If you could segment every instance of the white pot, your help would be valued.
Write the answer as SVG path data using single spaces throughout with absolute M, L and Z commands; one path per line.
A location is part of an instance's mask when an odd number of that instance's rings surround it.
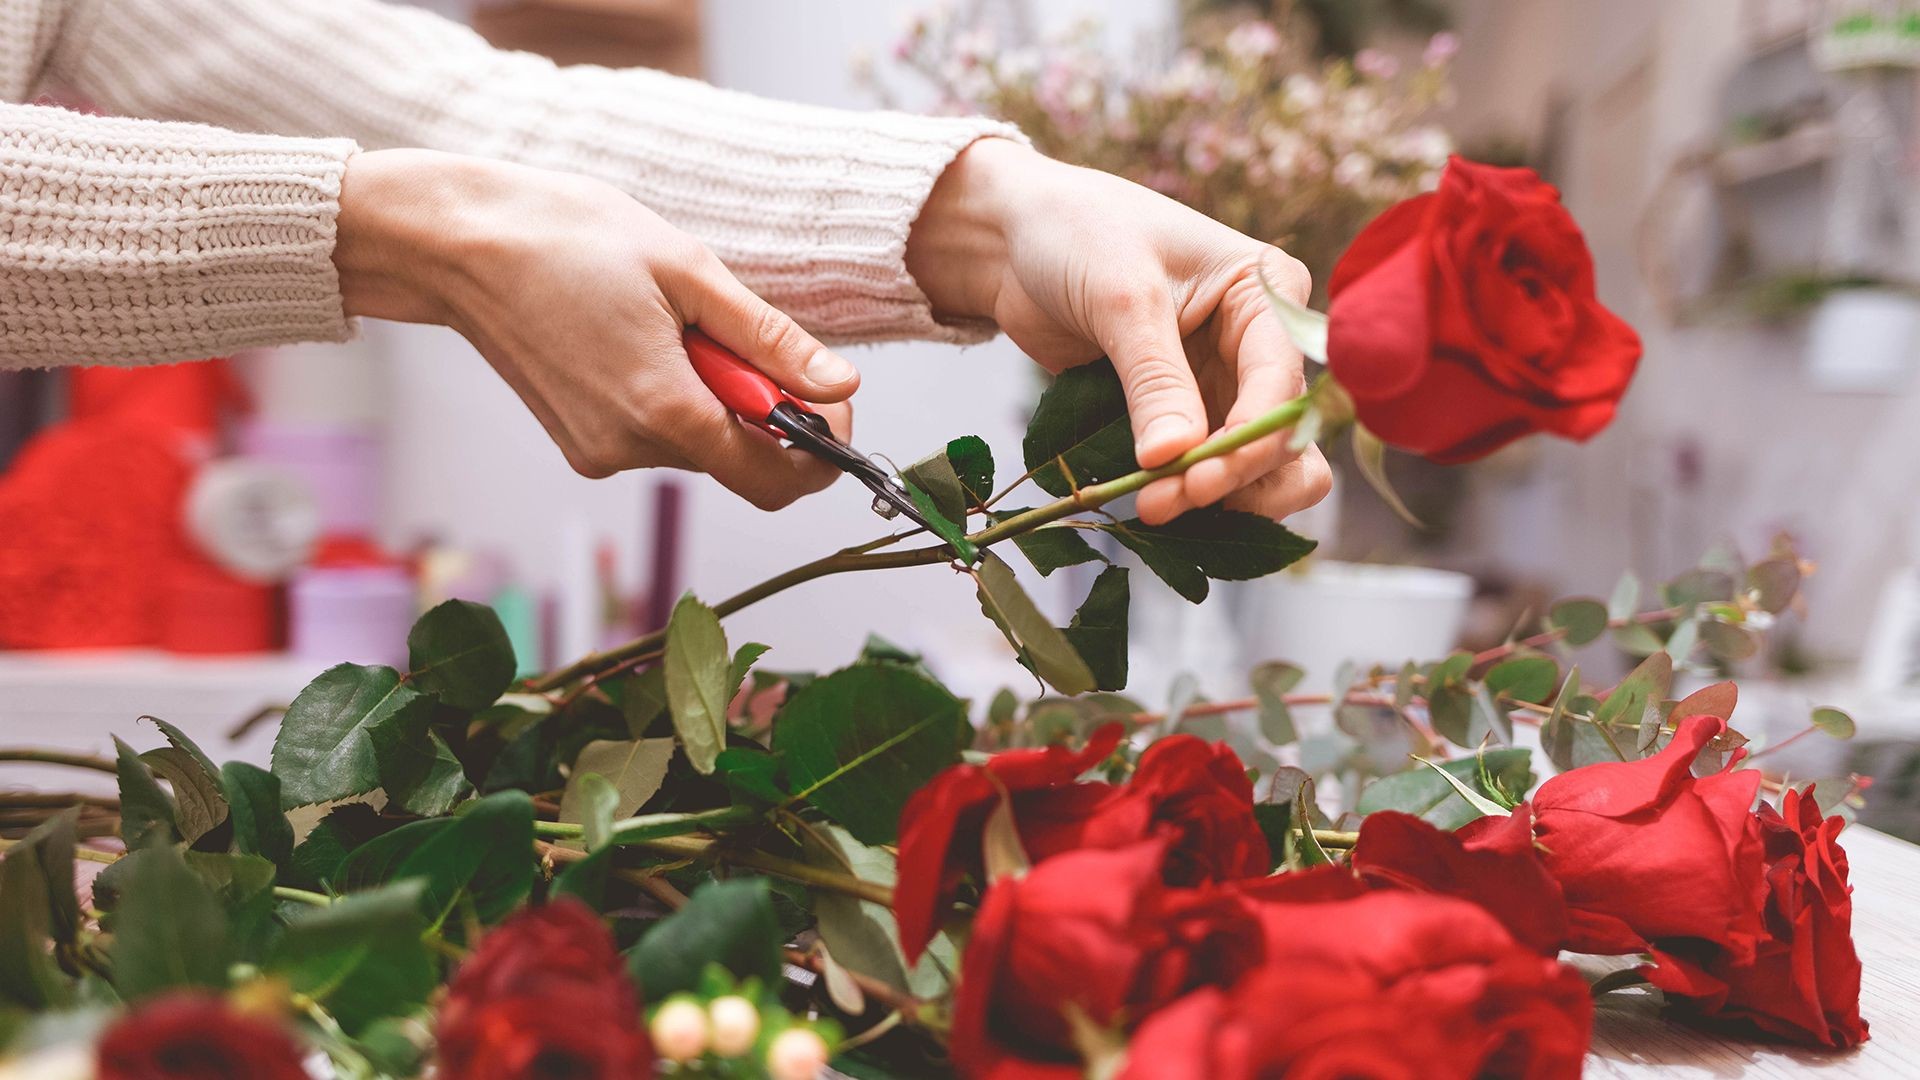
M 1814 312 L 1809 329 L 1807 360 L 1809 378 L 1817 389 L 1835 392 L 1891 393 L 1902 389 L 1909 381 L 1920 350 L 1920 300 L 1903 291 L 1875 288 L 1848 288 L 1831 293 Z
M 1282 573 L 1255 583 L 1243 614 L 1245 652 L 1249 661 L 1284 660 L 1307 669 L 1304 686 L 1319 690 L 1331 689 L 1334 674 L 1343 661 L 1353 660 L 1363 668 L 1375 663 L 1396 666 L 1408 659 L 1424 661 L 1442 658 L 1455 646 L 1466 617 L 1475 582 L 1468 575 L 1429 568 L 1316 561 L 1300 574 Z

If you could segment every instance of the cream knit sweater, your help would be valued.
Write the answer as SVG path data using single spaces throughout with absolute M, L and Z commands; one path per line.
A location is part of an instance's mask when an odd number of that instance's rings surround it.
M 975 341 L 993 328 L 938 323 L 903 263 L 908 230 L 939 174 L 958 151 L 982 135 L 1018 133 L 989 121 L 840 111 L 773 102 L 649 71 L 559 67 L 532 55 L 495 51 L 467 29 L 425 12 L 368 0 L 0 0 L 0 367 L 180 360 L 281 343 L 350 337 L 332 257 L 342 173 L 359 147 L 415 146 L 489 156 L 607 179 L 709 245 L 745 283 L 825 339 L 843 342 L 909 337 Z M 48 87 L 64 88 L 127 120 L 20 103 Z

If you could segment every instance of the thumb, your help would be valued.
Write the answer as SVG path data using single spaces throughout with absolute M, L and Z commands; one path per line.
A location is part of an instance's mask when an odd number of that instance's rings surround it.
M 816 403 L 838 402 L 849 398 L 859 386 L 859 372 L 850 362 L 828 349 L 791 318 L 742 285 L 716 258 L 700 272 L 690 295 L 673 298 L 683 318 L 756 367 L 794 396 Z

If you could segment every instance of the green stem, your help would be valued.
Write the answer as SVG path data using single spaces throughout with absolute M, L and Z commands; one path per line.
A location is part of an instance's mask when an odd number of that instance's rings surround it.
M 1163 466 L 1137 471 L 1109 481 L 1084 487 L 1054 502 L 999 521 L 967 538 L 982 549 L 1078 513 L 1094 510 L 1118 498 L 1139 491 L 1156 480 L 1182 473 L 1197 463 L 1226 454 L 1293 426 L 1309 411 L 1313 398 L 1311 390 L 1248 422 L 1212 438 Z M 937 564 L 950 561 L 954 555 L 945 545 L 889 552 L 871 550 L 878 542 L 844 550 L 784 572 L 714 605 L 715 612 L 723 617 L 803 583 L 840 573 Z M 590 655 L 529 685 L 534 692 L 549 692 L 663 647 L 665 640 L 664 628 L 604 652 Z M 882 538 L 889 543 L 900 537 Z
M 645 841 L 746 824 L 758 819 L 759 815 L 749 807 L 732 806 L 711 810 L 686 813 L 667 813 L 638 816 L 613 823 L 610 843 L 617 845 L 637 844 Z M 535 821 L 535 835 L 552 838 L 578 839 L 584 836 L 584 826 L 575 823 Z
M 275 886 L 272 894 L 278 899 L 294 901 L 320 907 L 329 906 L 335 902 L 335 898 L 321 893 L 285 886 Z
M 117 772 L 116 763 L 112 760 L 91 755 L 25 748 L 0 748 L 0 762 L 27 762 L 57 765 L 88 769 L 113 774 Z

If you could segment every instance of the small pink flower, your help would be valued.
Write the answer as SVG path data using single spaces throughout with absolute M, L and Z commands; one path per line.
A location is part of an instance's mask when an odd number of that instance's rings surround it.
M 1277 30 L 1271 23 L 1257 19 L 1244 22 L 1236 26 L 1227 36 L 1224 42 L 1227 53 L 1238 61 L 1253 62 L 1270 57 L 1277 53 L 1281 44 L 1281 38 Z
M 1423 58 L 1426 65 L 1431 68 L 1443 66 L 1453 59 L 1459 53 L 1461 44 L 1458 36 L 1451 32 L 1442 32 L 1433 36 L 1426 47 Z
M 1390 80 L 1398 75 L 1400 68 L 1399 61 L 1391 55 L 1376 49 L 1362 49 L 1354 58 L 1354 67 L 1357 72 L 1370 78 L 1385 80 Z

